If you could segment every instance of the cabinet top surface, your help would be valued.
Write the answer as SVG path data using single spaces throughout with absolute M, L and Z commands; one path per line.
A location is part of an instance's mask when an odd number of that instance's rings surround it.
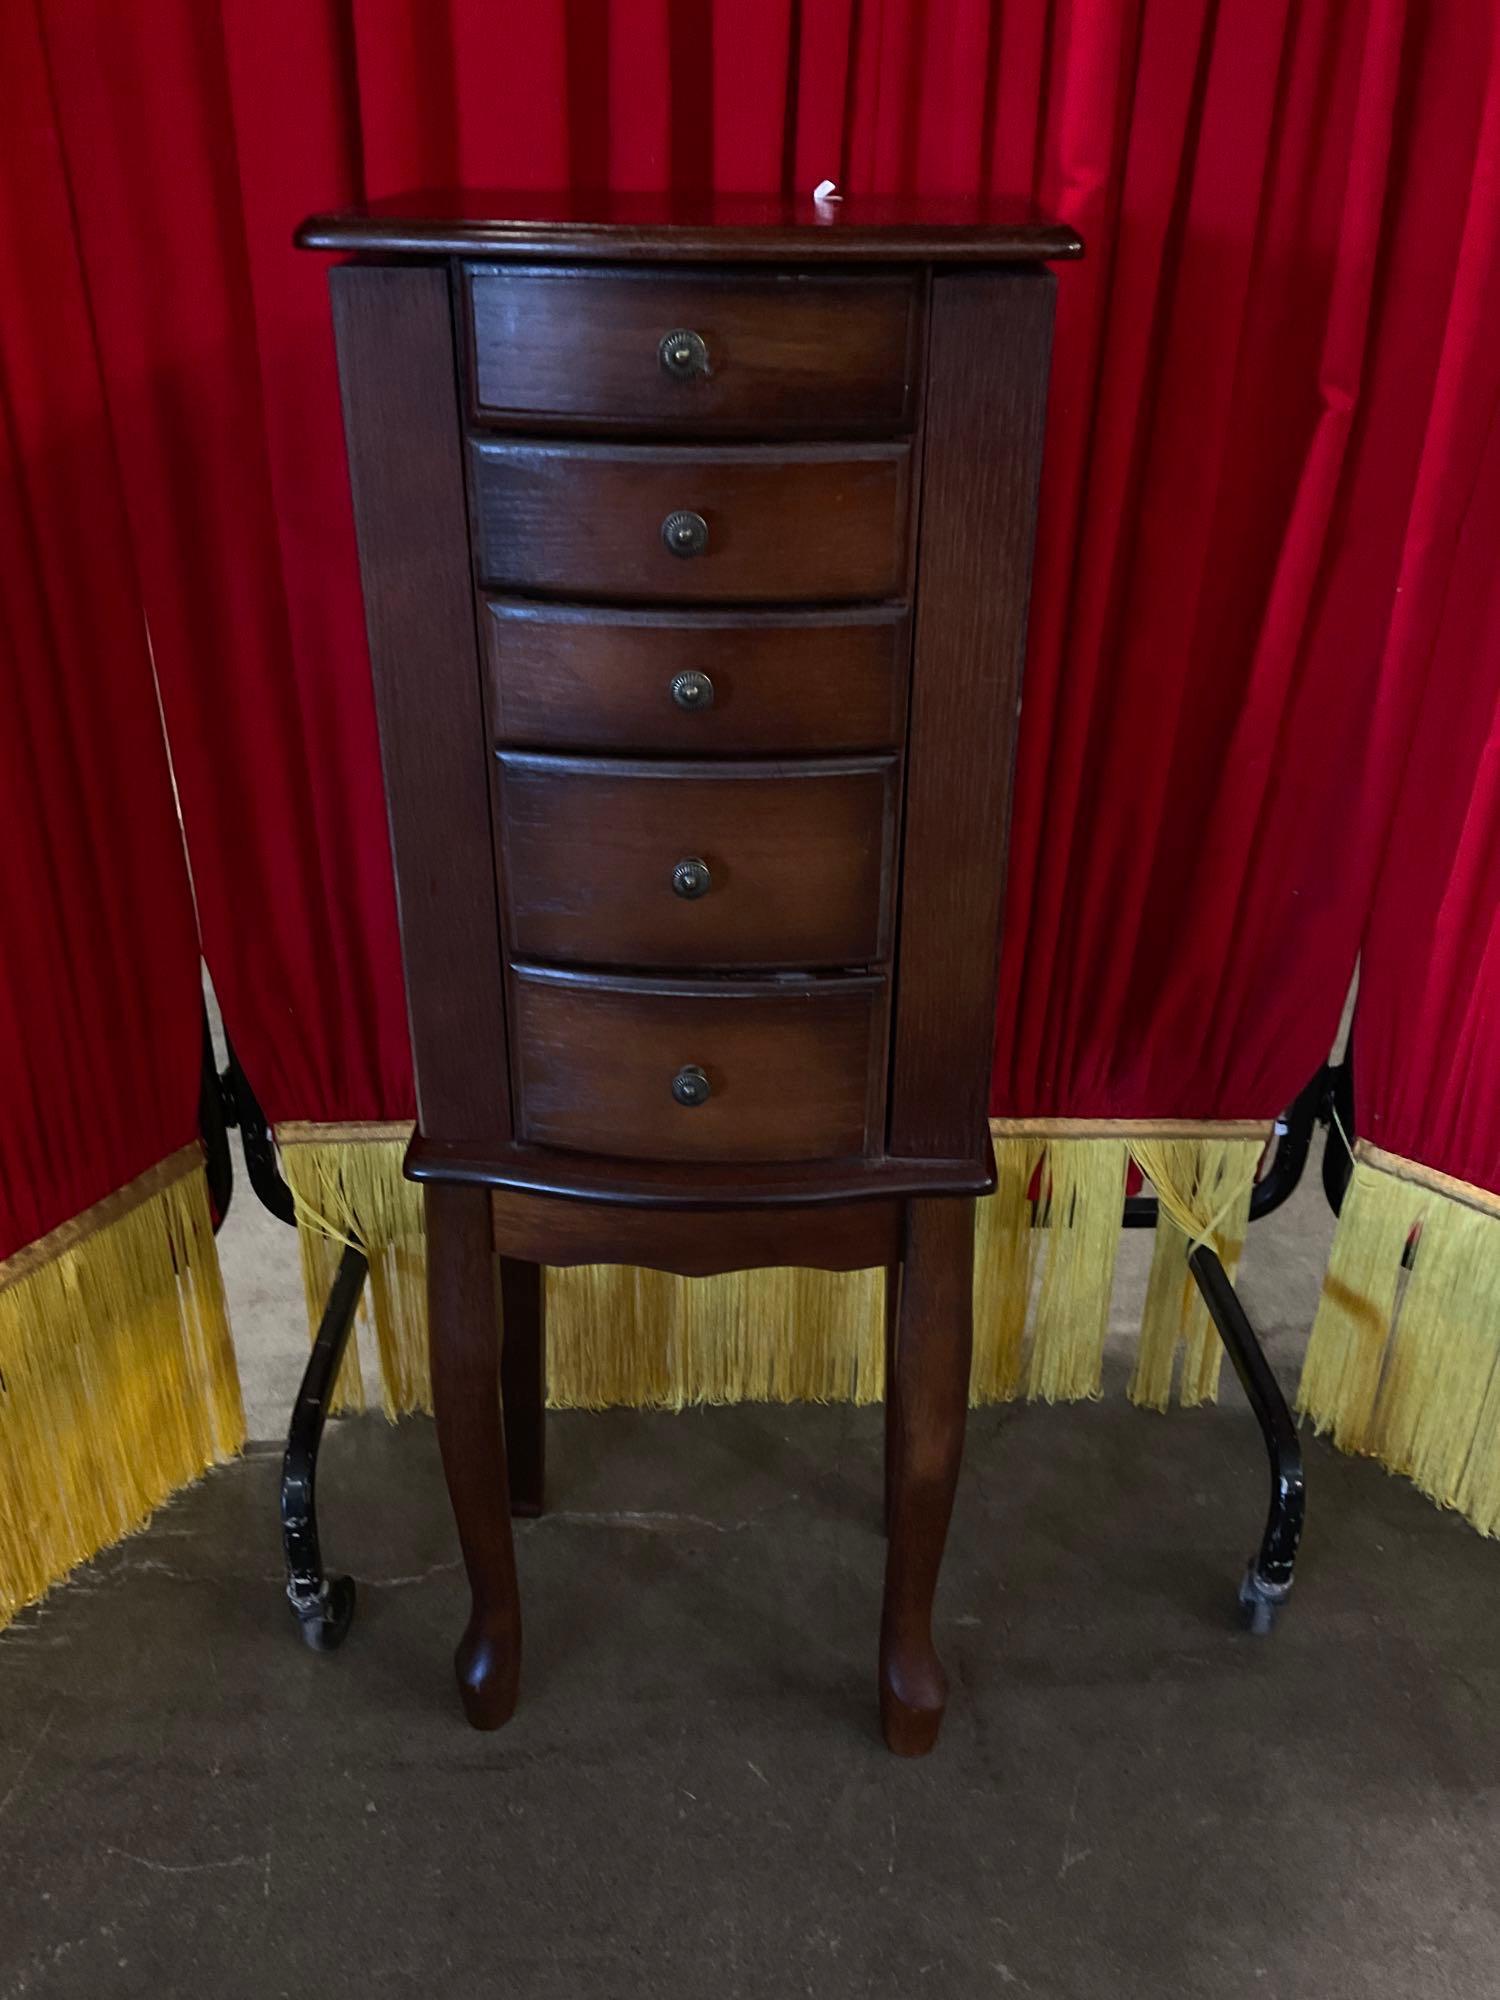
M 1078 258 L 1083 242 L 1071 227 L 1039 216 L 1026 202 L 964 197 L 857 196 L 817 203 L 809 196 L 753 196 L 728 194 L 539 192 L 462 189 L 405 193 L 343 212 L 310 216 L 295 233 L 298 246 L 309 249 L 392 255 L 506 257 L 571 261 L 689 261 L 1001 263 Z

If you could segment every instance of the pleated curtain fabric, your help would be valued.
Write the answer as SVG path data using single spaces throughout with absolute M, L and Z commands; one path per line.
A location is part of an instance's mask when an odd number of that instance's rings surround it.
M 0 1623 L 101 1546 L 139 1523 L 170 1491 L 239 1447 L 242 1422 L 197 1135 L 202 999 L 191 896 L 101 374 L 37 16 L 28 5 L 0 9 L 0 67 L 7 105 L 0 123 L 0 1537 Z
M 1000 190 L 1030 196 L 1083 229 L 1091 255 L 1062 274 L 1011 874 L 994 1109 L 1015 1114 L 1270 1118 L 1310 1074 L 1332 1038 L 1363 919 L 1369 873 L 1344 852 L 1344 800 L 1358 773 L 1380 662 L 1311 626 L 1352 467 L 1382 231 L 1402 159 L 1402 83 L 1436 29 L 1426 7 L 1117 0 L 885 0 L 883 5 L 593 0 L 498 9 L 481 0 L 270 0 L 253 8 L 168 0 L 147 10 L 39 0 L 210 958 L 236 1048 L 273 1120 L 403 1119 L 413 1110 L 389 872 L 322 263 L 289 247 L 302 213 L 412 185 L 808 188 L 825 176 L 857 189 Z
M 1301 1398 L 1313 1418 L 1347 1448 L 1371 1453 L 1489 1533 L 1500 1533 L 1500 593 L 1495 579 L 1500 520 L 1500 48 L 1469 46 L 1472 59 L 1458 78 L 1459 40 L 1447 24 L 1455 85 L 1439 99 L 1428 83 L 1420 147 L 1413 147 L 1405 222 L 1391 275 L 1426 321 L 1427 340 L 1388 372 L 1370 407 L 1402 484 L 1366 494 L 1351 533 L 1396 547 L 1397 584 L 1365 613 L 1370 640 L 1381 654 L 1383 703 L 1356 826 L 1377 845 L 1378 870 L 1364 945 L 1354 1044 L 1358 1152 L 1309 1349 Z
M 1205 1146 L 1279 1111 L 1327 1052 L 1363 933 L 1397 791 L 1409 679 L 1385 637 L 1421 460 L 1422 394 L 1444 354 L 1475 155 L 1449 141 L 1472 127 L 1496 27 L 1489 1 L 1007 0 L 544 0 L 524 9 L 458 0 L 264 0 L 257 6 L 32 0 L 41 25 L 197 885 L 206 948 L 240 1057 L 277 1124 L 362 1122 L 375 1152 L 308 1155 L 295 1167 L 309 1225 L 380 1181 L 371 1214 L 402 1215 L 390 1126 L 413 1111 L 397 946 L 324 285 L 320 262 L 288 247 L 302 213 L 410 185 L 808 188 L 827 176 L 852 189 L 1023 193 L 1082 229 L 1091 254 L 1061 278 L 996 1045 L 994 1111 L 1015 1120 L 1104 1117 L 1119 1134 L 1070 1160 L 1054 1136 L 1028 1190 L 1072 1189 L 1065 1252 L 1089 1307 L 1077 1352 L 1045 1342 L 1036 1368 L 1008 1307 L 985 1318 L 976 1383 L 1088 1389 L 1112 1233 L 1089 1207 L 1116 1202 L 1129 1141 L 1176 1117 L 1209 1123 Z M 1036 1248 L 992 1205 L 983 1262 L 1019 1297 Z M 850 1308 L 846 1378 L 865 1393 L 863 1330 Z M 1200 1153 L 1178 1195 L 1185 1202 L 1223 1170 Z M 1435 724 L 1460 698 L 1438 677 L 1424 691 Z M 613 1375 L 581 1352 L 570 1381 Z M 1178 1297 L 1175 1266 L 1153 1296 Z

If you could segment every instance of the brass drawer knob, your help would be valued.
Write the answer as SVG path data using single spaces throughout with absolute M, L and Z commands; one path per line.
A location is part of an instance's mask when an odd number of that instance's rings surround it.
M 668 550 L 677 556 L 685 558 L 696 556 L 704 552 L 708 542 L 708 524 L 701 515 L 690 510 L 675 510 L 666 517 L 661 526 L 662 539 Z
M 702 859 L 690 857 L 681 860 L 675 865 L 672 874 L 672 887 L 677 896 L 690 900 L 700 898 L 709 891 L 712 881 L 710 869 Z
M 675 674 L 670 683 L 670 694 L 675 704 L 684 710 L 692 712 L 707 710 L 714 705 L 715 693 L 713 682 L 707 674 L 693 669 Z
M 671 1087 L 673 1097 L 677 1103 L 685 1107 L 697 1107 L 706 1102 L 711 1094 L 711 1084 L 705 1071 L 695 1063 L 682 1066 L 673 1079 Z
M 690 329 L 676 329 L 663 336 L 658 348 L 658 358 L 663 371 L 672 379 L 684 382 L 709 375 L 711 371 L 707 347 L 701 336 Z

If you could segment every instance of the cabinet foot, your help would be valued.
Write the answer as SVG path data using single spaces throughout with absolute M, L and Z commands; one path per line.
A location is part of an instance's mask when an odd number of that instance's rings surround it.
M 471 1726 L 479 1730 L 497 1730 L 512 1718 L 518 1702 L 520 1671 L 519 1634 L 513 1634 L 502 1624 L 494 1629 L 471 1622 L 454 1653 L 455 1674 L 465 1715 Z
M 499 1334 L 489 1196 L 486 1190 L 470 1186 L 430 1184 L 425 1193 L 428 1246 L 430 1346 L 434 1411 L 445 1475 L 472 1595 L 471 1617 L 454 1659 L 464 1711 L 474 1727 L 493 1730 L 508 1720 L 516 1705 L 521 1656 L 521 1621 L 510 1512 L 505 1436 L 501 1418 Z
M 888 1383 L 887 1486 L 888 1549 L 880 1650 L 880 1711 L 886 1745 L 898 1755 L 926 1755 L 936 1743 L 946 1705 L 947 1679 L 932 1640 L 932 1608 L 962 1454 L 970 1374 L 974 1208 L 971 1200 L 915 1200 L 908 1207 L 905 1248 L 895 1328 L 892 1380 Z

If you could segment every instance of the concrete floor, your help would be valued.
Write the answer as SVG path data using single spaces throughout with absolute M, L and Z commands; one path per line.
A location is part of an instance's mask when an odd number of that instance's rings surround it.
M 1232 1628 L 1232 1591 L 1263 1501 L 1258 1443 L 1242 1408 L 1148 1419 L 1116 1401 L 1064 1411 L 1012 1409 L 977 1414 L 941 1595 L 940 1638 L 955 1684 L 943 1743 L 925 1763 L 891 1760 L 876 1739 L 873 1670 L 880 1567 L 878 1411 L 814 1408 L 554 1417 L 553 1512 L 518 1530 L 528 1637 L 522 1708 L 508 1730 L 483 1738 L 463 1726 L 447 1672 L 465 1602 L 430 1424 L 359 1419 L 331 1432 L 324 1470 L 325 1541 L 362 1584 L 358 1620 L 342 1653 L 319 1658 L 299 1646 L 278 1597 L 274 1454 L 261 1452 L 212 1477 L 0 1639 L 0 1995 L 273 1997 L 278 1995 L 773 1996 L 1037 1995 L 1062 2000 L 1314 1996 L 1327 2000 L 1495 1995 L 1500 1964 L 1500 1687 L 1495 1550 L 1400 1483 L 1313 1444 L 1310 1527 L 1295 1599 L 1269 1642 Z
M 873 1678 L 880 1568 L 880 1411 L 803 1407 L 551 1418 L 551 1512 L 517 1529 L 528 1636 L 522 1708 L 507 1731 L 481 1738 L 463 1726 L 447 1664 L 464 1616 L 463 1583 L 430 1424 L 360 1419 L 329 1428 L 320 1490 L 326 1551 L 360 1580 L 360 1611 L 344 1651 L 320 1658 L 299 1645 L 280 1597 L 275 1450 L 265 1445 L 202 1484 L 0 1636 L 0 2000 L 31 1996 L 265 1996 L 487 1993 L 535 1998 L 964 1995 L 1469 2000 L 1500 1993 L 1500 1554 L 1399 1482 L 1310 1441 L 1310 1519 L 1294 1601 L 1269 1642 L 1234 1628 L 1233 1591 L 1265 1506 L 1259 1437 L 1230 1378 L 1219 1410 L 1147 1417 L 1119 1396 L 1150 1241 L 1123 1239 L 1105 1403 L 976 1412 L 940 1599 L 939 1631 L 954 1690 L 940 1750 L 918 1765 L 889 1759 L 876 1736 Z M 261 1214 L 242 1181 L 221 1245 L 255 1436 L 279 1434 L 307 1348 L 292 1232 Z M 1294 1204 L 1253 1230 L 1241 1287 L 1285 1382 L 1295 1381 L 1330 1225 L 1312 1179 Z

